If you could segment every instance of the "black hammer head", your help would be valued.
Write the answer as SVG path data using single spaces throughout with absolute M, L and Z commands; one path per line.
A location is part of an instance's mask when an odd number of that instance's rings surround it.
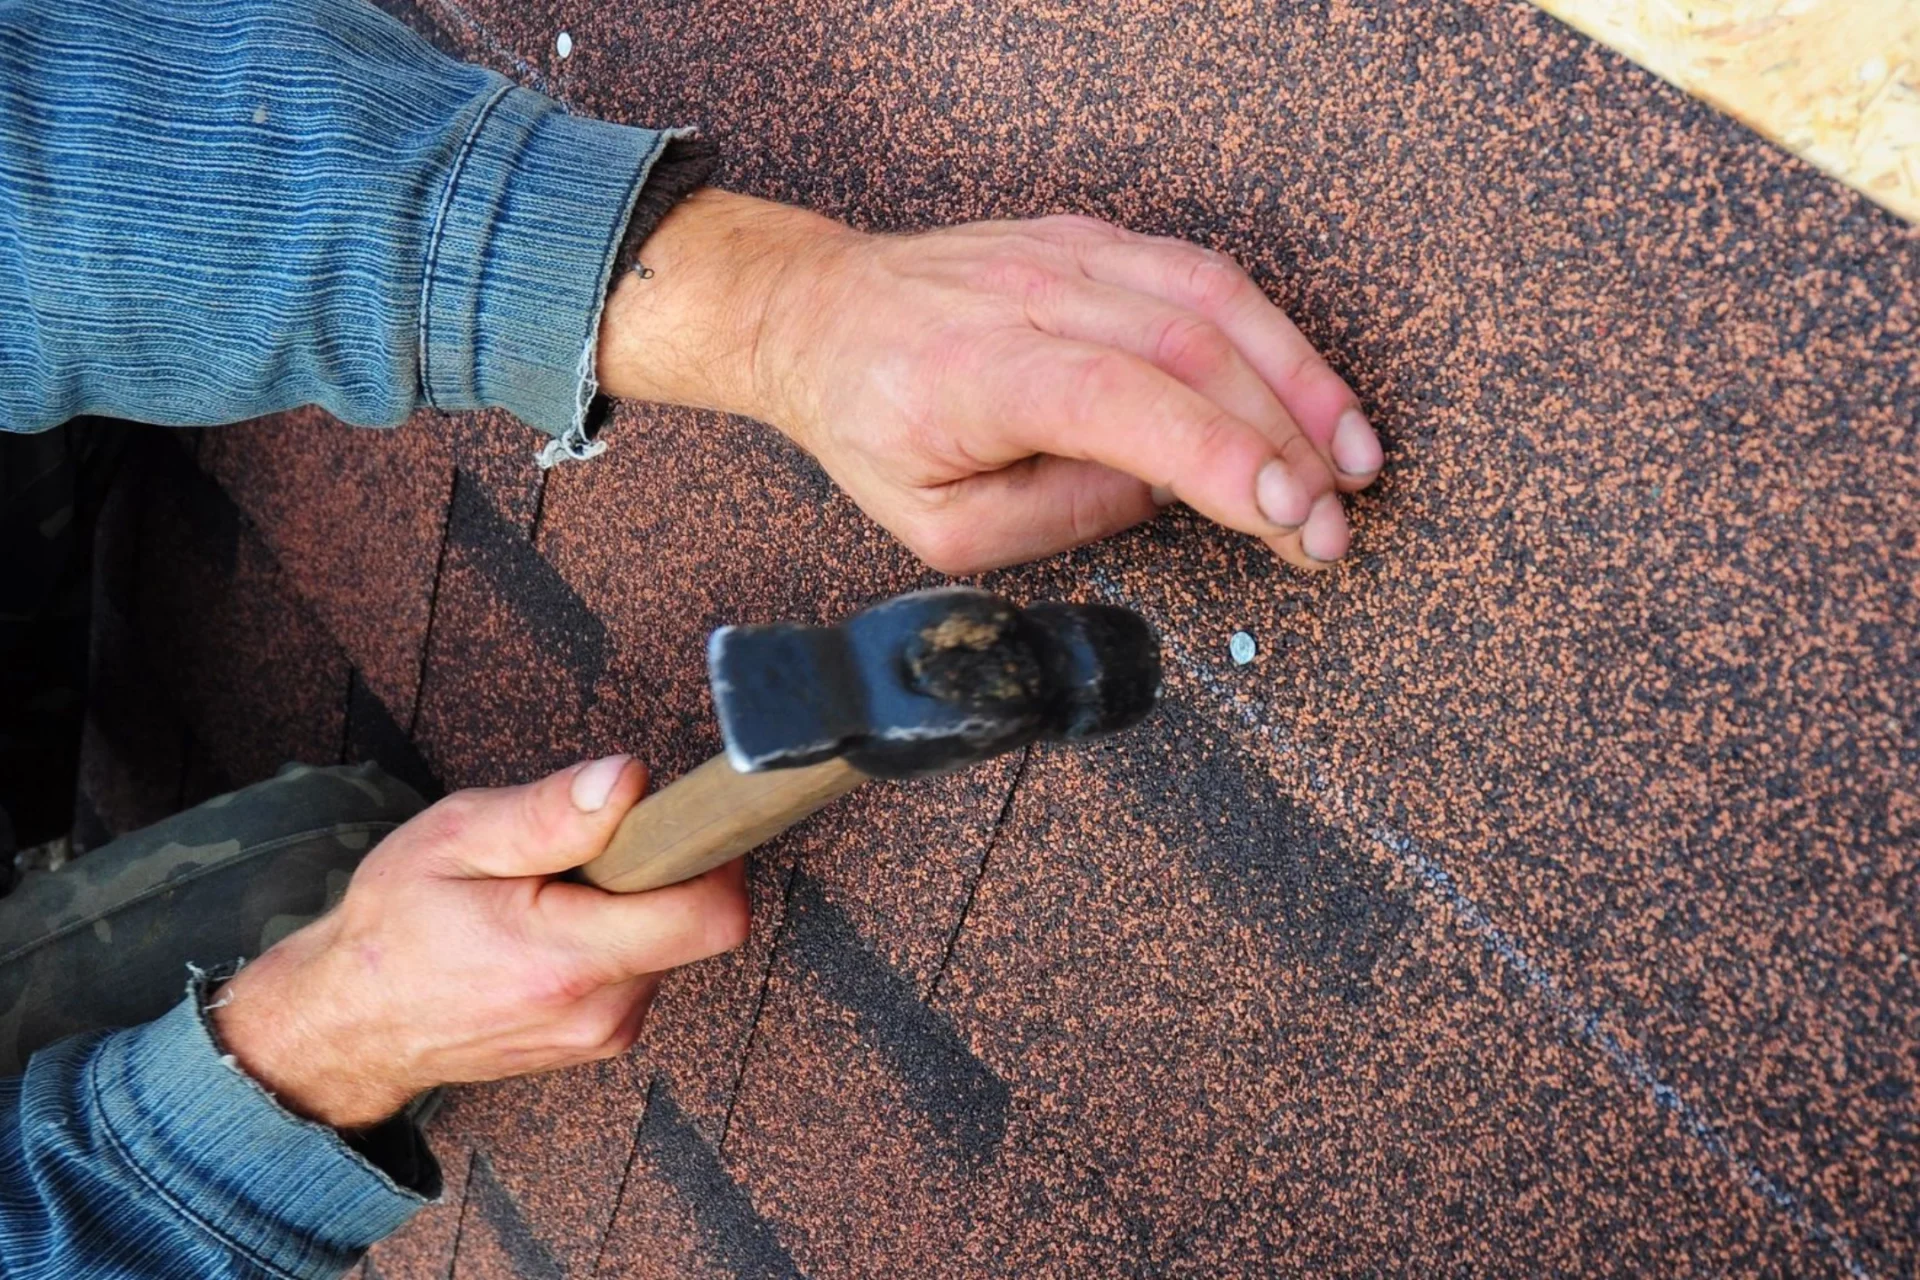
M 942 588 L 886 600 L 833 627 L 778 625 L 721 628 L 708 646 L 710 680 L 729 760 L 741 772 L 808 765 L 839 756 L 874 777 L 902 778 L 957 768 L 1041 738 L 1075 740 L 1118 731 L 1139 722 L 1156 704 L 1160 683 L 1159 642 L 1145 620 L 1131 610 L 1101 605 L 1041 604 L 1023 610 L 994 595 L 968 588 Z

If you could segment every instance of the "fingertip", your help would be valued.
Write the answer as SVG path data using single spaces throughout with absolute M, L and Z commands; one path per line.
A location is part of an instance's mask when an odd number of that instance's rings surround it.
M 1275 557 L 1291 567 L 1306 572 L 1319 572 L 1329 567 L 1313 560 L 1300 550 L 1298 531 L 1269 536 L 1261 539 Z
M 576 766 L 568 788 L 570 801 L 583 814 L 596 814 L 611 808 L 623 811 L 644 793 L 647 781 L 646 767 L 626 753 L 618 753 Z
M 684 904 L 692 935 L 674 965 L 686 964 L 737 949 L 745 943 L 751 926 L 751 908 L 745 882 L 745 857 L 740 857 L 702 873 L 685 883 L 689 890 Z
M 1299 529 L 1265 537 L 1261 540 L 1277 557 L 1293 567 L 1309 573 L 1323 572 L 1331 568 L 1346 555 L 1350 547 L 1351 530 L 1338 496 L 1328 492 L 1315 501 L 1308 518 Z
M 719 897 L 745 897 L 747 881 L 747 856 L 741 855 L 698 874 L 686 883 L 700 886 L 700 895 L 706 898 Z
M 1263 516 L 1281 531 L 1290 532 L 1299 529 L 1309 517 L 1315 498 L 1303 480 L 1284 462 L 1276 458 L 1266 462 L 1256 475 L 1255 488 L 1256 502 Z
M 1301 552 L 1318 566 L 1328 566 L 1342 558 L 1350 547 L 1351 529 L 1338 494 L 1325 493 L 1315 502 L 1308 518 L 1300 531 L 1299 544 Z
M 745 945 L 751 931 L 752 919 L 751 899 L 747 886 L 747 860 L 745 856 L 735 859 L 726 866 L 729 895 L 729 913 L 725 928 L 728 934 L 720 940 L 726 943 L 724 950 L 731 951 Z
M 647 794 L 650 787 L 650 771 L 647 765 L 636 758 L 630 757 L 615 792 L 616 797 L 626 797 L 625 804 L 629 807 Z
M 751 911 L 743 894 L 725 910 L 715 913 L 710 929 L 708 955 L 718 955 L 737 950 L 745 945 L 749 937 L 751 928 Z
M 721 927 L 723 934 L 724 950 L 731 950 L 743 945 L 750 931 L 751 921 L 751 902 L 747 887 L 747 859 L 743 856 L 734 859 L 717 869 L 726 891 L 727 906 Z
M 1383 448 L 1376 432 L 1359 407 L 1350 407 L 1339 416 L 1330 444 L 1330 452 L 1334 465 L 1342 479 L 1355 487 L 1363 487 L 1375 477 L 1383 465 L 1384 457 Z
M 577 767 L 569 786 L 569 794 L 575 808 L 584 813 L 594 813 L 605 807 L 630 759 L 625 753 L 598 759 Z

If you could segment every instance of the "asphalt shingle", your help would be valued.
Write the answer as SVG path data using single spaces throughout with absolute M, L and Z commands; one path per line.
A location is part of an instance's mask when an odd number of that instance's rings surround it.
M 1917 808 L 1920 464 L 1920 233 L 1530 8 L 1508 3 L 798 6 L 555 7 L 421 0 L 398 7 L 436 38 L 615 119 L 705 125 L 724 145 L 723 183 L 886 229 L 1075 209 L 1234 252 L 1351 378 L 1389 442 L 1384 479 L 1355 503 L 1356 555 L 1333 574 L 1304 579 L 1187 513 L 990 583 L 1011 593 L 1131 603 L 1163 630 L 1170 660 L 1165 712 L 1121 741 L 854 796 L 755 857 L 755 936 L 744 952 L 669 978 L 642 1046 L 621 1064 L 461 1094 L 440 1129 L 464 1191 L 374 1257 L 379 1275 L 629 1275 L 1905 1274 L 1916 1269 Z M 220 601 L 181 679 L 223 671 L 206 732 L 231 769 L 349 740 L 347 660 L 447 786 L 516 781 L 584 755 L 633 749 L 668 777 L 714 749 L 700 641 L 719 622 L 825 619 L 933 580 L 772 432 L 705 413 L 622 406 L 601 459 L 538 477 L 510 424 L 423 418 L 386 441 L 302 422 L 249 428 L 202 457 L 252 523 L 170 516 L 181 558 L 149 590 Z M 414 721 L 405 658 L 425 655 Z

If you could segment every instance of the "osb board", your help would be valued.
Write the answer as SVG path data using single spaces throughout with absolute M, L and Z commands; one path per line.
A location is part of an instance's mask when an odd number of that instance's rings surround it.
M 1920 221 L 1920 4 L 1912 0 L 1536 0 L 1539 6 L 1688 91 L 1721 108 L 1823 170 L 1847 182 L 1910 221 Z

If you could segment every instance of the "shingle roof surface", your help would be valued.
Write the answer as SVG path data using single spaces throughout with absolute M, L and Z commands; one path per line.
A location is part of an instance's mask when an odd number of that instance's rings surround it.
M 369 1264 L 378 1277 L 1436 1274 L 1912 1274 L 1920 1268 L 1918 804 L 1920 233 L 1522 4 L 1267 4 L 574 5 L 420 0 L 393 6 L 440 43 L 614 119 L 703 125 L 724 141 L 727 184 L 884 228 L 1078 209 L 1236 253 L 1354 381 L 1390 443 L 1387 475 L 1356 507 L 1357 555 L 1338 572 L 1308 580 L 1187 515 L 989 583 L 1012 594 L 1128 602 L 1163 629 L 1170 657 L 1166 709 L 1144 730 L 1087 751 L 1042 749 L 952 779 L 864 791 L 755 856 L 750 945 L 669 981 L 640 1050 L 613 1065 L 456 1093 L 435 1129 L 452 1193 Z M 233 782 L 348 747 L 455 786 L 512 781 L 587 754 L 631 748 L 668 777 L 714 749 L 700 641 L 719 622 L 825 618 L 932 580 L 771 432 L 704 414 L 623 406 L 602 459 L 537 477 L 530 434 L 506 421 L 425 416 L 386 436 L 296 417 L 209 437 L 198 461 L 233 501 L 225 508 L 179 454 L 149 503 L 143 625 L 175 639 L 185 729 Z M 1227 657 L 1236 630 L 1258 641 L 1251 665 Z

